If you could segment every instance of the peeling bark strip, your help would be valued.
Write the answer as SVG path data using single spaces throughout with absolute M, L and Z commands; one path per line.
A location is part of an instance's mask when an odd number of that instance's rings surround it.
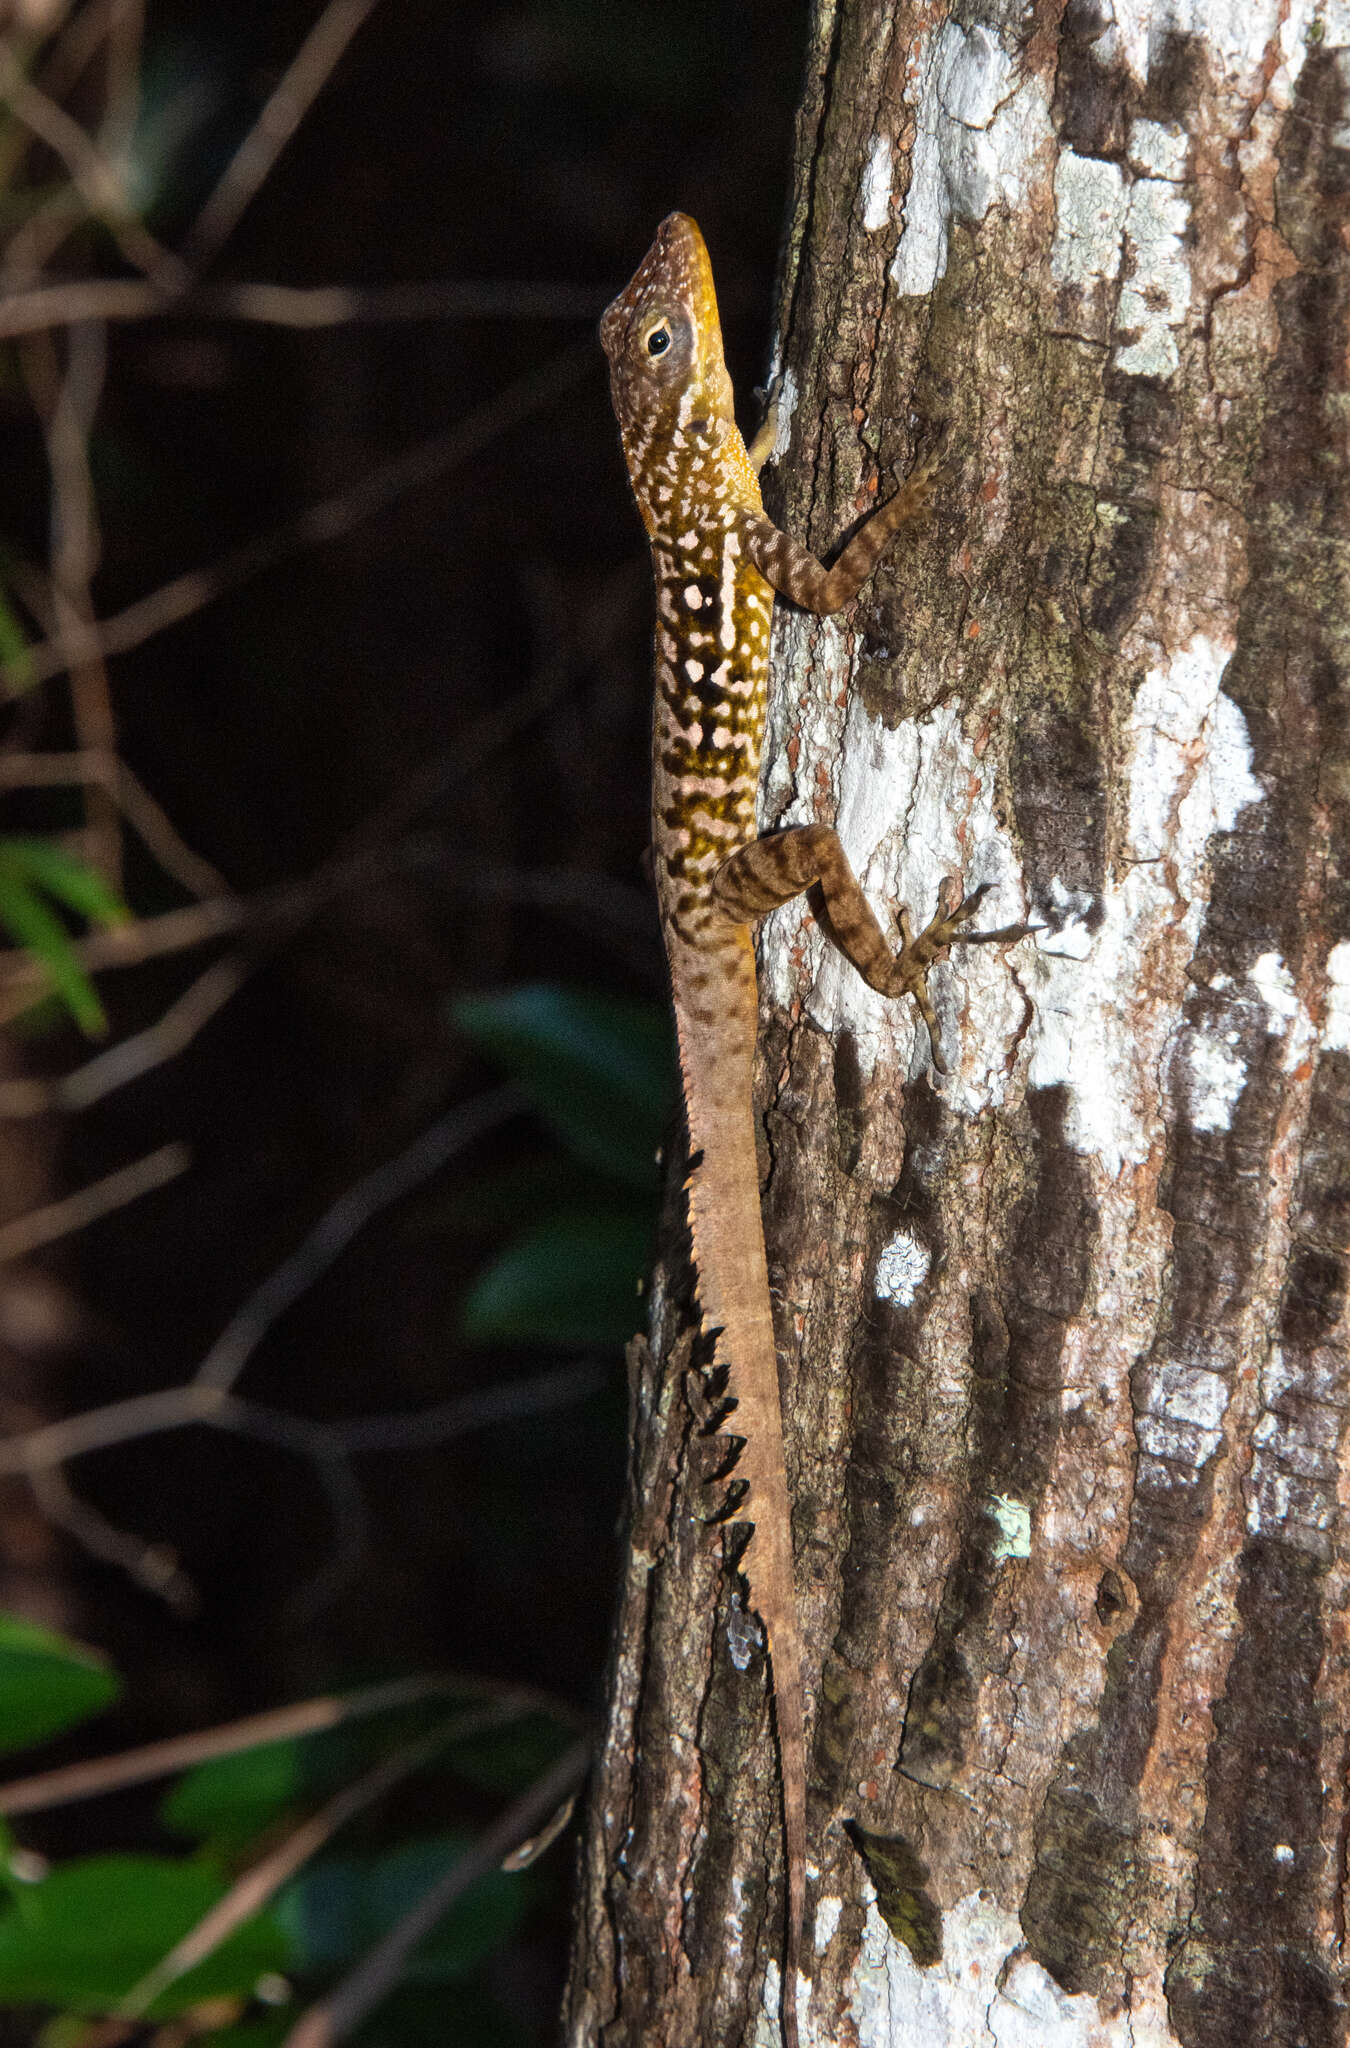
M 1052 929 L 999 963 L 973 949 L 934 979 L 952 1076 L 936 1080 L 909 1016 L 873 997 L 795 905 L 774 916 L 762 940 L 766 1231 L 775 1290 L 810 1708 L 812 1877 L 801 2039 L 871 2048 L 1332 2048 L 1348 2039 L 1350 1632 L 1350 12 L 1345 0 L 1074 0 L 1019 10 L 821 0 L 808 69 L 781 319 L 778 460 L 765 476 L 772 516 L 817 548 L 940 442 L 939 509 L 840 621 L 777 612 L 775 740 L 761 803 L 764 824 L 832 823 L 877 904 L 928 906 L 945 874 L 995 883 L 990 923 L 1035 916 Z M 583 1873 L 567 2037 L 576 2044 L 771 2044 L 782 1884 L 763 1651 L 707 1514 L 719 1499 L 685 1350 L 688 1284 L 674 1197 L 653 1299 L 652 1351 L 635 1354 L 632 1537 Z

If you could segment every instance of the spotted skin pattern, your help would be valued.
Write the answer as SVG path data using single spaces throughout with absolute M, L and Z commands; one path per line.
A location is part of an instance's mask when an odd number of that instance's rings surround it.
M 694 221 L 679 213 L 669 215 L 630 284 L 605 312 L 600 328 L 630 481 L 650 544 L 656 592 L 653 742 L 653 853 L 677 1028 L 690 1147 L 689 1214 L 701 1309 L 735 1406 L 730 1425 L 742 1443 L 734 1473 L 745 1488 L 735 1516 L 753 1525 L 740 1564 L 769 1643 L 783 1805 L 787 1900 L 782 2022 L 786 2048 L 798 2048 L 797 1996 L 805 1905 L 806 1751 L 801 1659 L 777 1364 L 763 1240 L 751 1086 L 758 1003 L 750 925 L 767 911 L 819 882 L 830 932 L 870 985 L 888 995 L 913 994 L 930 1029 L 935 1066 L 943 1067 L 926 982 L 927 969 L 963 932 L 982 890 L 913 938 L 901 912 L 903 944 L 897 954 L 882 932 L 833 830 L 818 824 L 757 838 L 756 800 L 767 703 L 769 635 L 775 589 L 815 613 L 837 610 L 856 594 L 898 526 L 927 503 L 931 471 L 921 470 L 857 532 L 830 571 L 764 517 L 756 473 L 736 425 L 707 248 Z

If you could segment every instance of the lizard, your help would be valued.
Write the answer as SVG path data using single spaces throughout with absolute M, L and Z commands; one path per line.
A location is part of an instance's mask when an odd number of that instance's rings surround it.
M 751 1078 L 759 1012 L 752 926 L 771 909 L 818 886 L 830 934 L 875 991 L 914 998 L 930 1035 L 934 1067 L 946 1071 L 927 985 L 928 968 L 958 940 L 1015 938 L 1025 927 L 980 934 L 964 931 L 988 884 L 914 934 L 902 909 L 898 952 L 884 934 L 833 829 L 818 822 L 759 836 L 755 808 L 767 710 L 770 623 L 775 591 L 819 616 L 837 611 L 856 595 L 899 526 L 928 505 L 935 465 L 923 466 L 856 531 L 829 570 L 764 515 L 756 465 L 737 427 L 708 250 L 695 221 L 679 212 L 667 216 L 632 280 L 601 316 L 600 331 L 629 479 L 650 546 L 656 598 L 652 756 L 652 859 L 672 994 L 691 1166 L 686 1185 L 698 1300 L 738 1441 L 733 1519 L 751 1524 L 738 1564 L 768 1641 L 782 1808 L 786 1902 L 780 2019 L 786 2048 L 799 2048 L 797 2000 L 805 1910 L 807 1769 L 804 1689 L 779 1382 L 760 1203 Z

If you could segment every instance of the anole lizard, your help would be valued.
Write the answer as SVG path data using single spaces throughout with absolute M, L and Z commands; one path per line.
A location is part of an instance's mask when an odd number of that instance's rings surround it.
M 758 837 L 756 797 L 766 713 L 770 619 L 775 590 L 817 615 L 834 612 L 852 600 L 900 524 L 927 504 L 932 469 L 920 469 L 851 539 L 830 571 L 765 517 L 755 468 L 736 424 L 708 252 L 695 222 L 675 212 L 665 220 L 631 282 L 604 312 L 600 328 L 630 481 L 651 547 L 656 594 L 652 808 L 655 875 L 672 988 L 692 1167 L 687 1186 L 698 1295 L 742 1443 L 734 1473 L 745 1489 L 733 1515 L 753 1525 L 739 1563 L 768 1639 L 781 1779 L 787 1896 L 781 2023 L 787 2048 L 798 2048 L 797 1991 L 805 1904 L 806 1768 L 804 1697 L 777 1364 L 763 1240 L 751 1088 L 758 1006 L 751 924 L 773 908 L 818 883 L 832 936 L 871 987 L 888 996 L 913 995 L 929 1030 L 935 1067 L 944 1068 L 926 982 L 928 967 L 959 939 L 984 890 L 977 890 L 914 938 L 903 910 L 898 954 L 883 933 L 833 829 L 817 823 Z M 1021 937 L 1020 926 L 979 938 Z

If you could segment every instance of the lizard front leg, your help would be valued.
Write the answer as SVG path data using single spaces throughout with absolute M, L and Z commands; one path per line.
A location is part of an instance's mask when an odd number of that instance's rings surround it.
M 735 526 L 744 553 L 774 589 L 812 613 L 823 615 L 835 612 L 849 602 L 869 576 L 898 526 L 927 508 L 937 462 L 930 461 L 912 473 L 898 493 L 865 521 L 829 571 L 802 545 L 760 513 L 745 508 Z
M 956 943 L 986 943 L 1023 937 L 1031 927 L 1016 924 L 990 933 L 973 934 L 963 929 L 992 884 L 981 884 L 949 912 L 939 912 L 916 938 L 905 909 L 899 913 L 903 944 L 897 953 L 887 939 L 833 828 L 813 824 L 766 835 L 739 849 L 717 872 L 712 887 L 720 908 L 737 923 L 751 923 L 817 883 L 821 887 L 830 936 L 873 989 L 888 997 L 913 996 L 928 1030 L 935 1069 L 947 1072 L 927 984 L 928 969 Z

